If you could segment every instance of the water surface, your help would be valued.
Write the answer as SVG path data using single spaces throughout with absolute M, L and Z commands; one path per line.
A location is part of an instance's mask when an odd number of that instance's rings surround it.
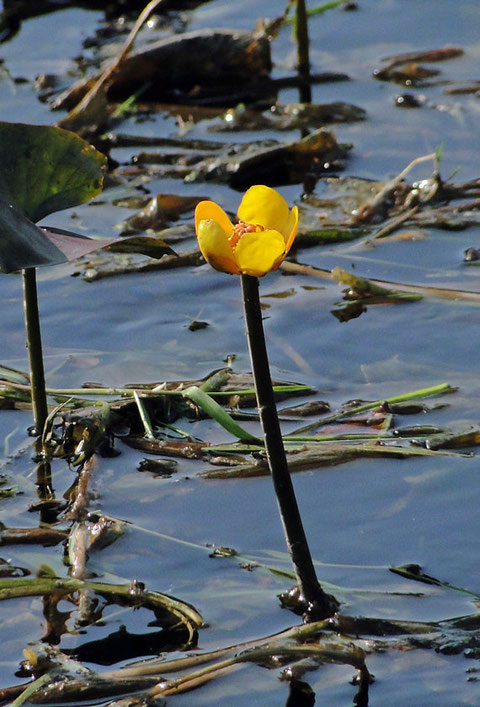
M 427 574 L 479 594 L 477 458 L 448 457 L 363 460 L 296 474 L 294 482 L 320 579 L 332 586 L 346 614 L 432 622 L 476 612 L 472 596 L 402 579 L 388 571 L 388 566 L 417 562 Z M 293 625 L 298 619 L 280 608 L 276 595 L 288 587 L 285 579 L 261 570 L 247 572 L 236 558 L 209 558 L 208 544 L 232 547 L 244 556 L 286 569 L 289 565 L 270 478 L 210 482 L 197 476 L 203 465 L 185 461 L 169 480 L 136 470 L 142 456 L 117 441 L 120 457 L 102 460 L 96 477 L 94 507 L 133 524 L 123 539 L 92 558 L 89 568 L 107 581 L 137 580 L 196 605 L 208 625 L 199 633 L 199 648 L 208 650 L 267 635 Z M 445 95 L 443 82 L 478 79 L 480 6 L 473 0 L 415 2 L 411 0 L 361 1 L 357 11 L 331 10 L 310 23 L 313 70 L 346 72 L 352 80 L 314 86 L 313 102 L 349 101 L 366 109 L 367 121 L 334 127 L 339 141 L 354 144 L 343 175 L 388 180 L 415 158 L 444 144 L 441 174 L 463 182 L 478 177 L 478 97 L 471 95 Z M 444 382 L 460 387 L 458 393 L 440 401 L 449 405 L 403 422 L 469 427 L 480 418 L 477 330 L 478 304 L 428 297 L 414 304 L 370 306 L 363 316 L 341 324 L 330 312 L 342 298 L 342 288 L 332 281 L 275 273 L 261 281 L 273 377 L 310 384 L 335 408 L 347 399 L 375 400 Z M 249 372 L 238 280 L 204 266 L 85 282 L 72 264 L 39 271 L 39 287 L 48 384 L 75 388 L 87 380 L 107 385 L 202 378 L 235 353 L 235 371 Z M 477 268 L 462 265 L 463 249 L 478 243 L 478 227 L 456 232 L 425 229 L 424 240 L 383 242 L 374 247 L 355 243 L 299 249 L 298 260 L 321 268 L 354 267 L 357 275 L 401 282 L 480 291 Z M 38 101 L 32 83 L 37 73 L 75 73 L 74 58 L 103 21 L 102 13 L 70 9 L 26 21 L 18 34 L 0 48 L 9 77 L 0 77 L 0 119 L 53 124 L 60 116 Z M 479 683 L 469 680 L 478 661 L 426 650 L 391 651 L 366 658 L 376 681 L 371 687 L 369 705 L 442 706 L 480 703 Z M 11 527 L 36 527 L 38 515 L 25 511 L 36 495 L 25 430 L 30 423 L 29 411 L 2 411 L 0 418 L 0 456 L 9 461 L 4 471 L 26 495 L 1 501 L 2 520 Z M 169 699 L 177 705 L 281 705 L 287 698 L 287 685 L 278 679 L 280 671 L 249 665 L 194 692 Z M 41 640 L 46 630 L 41 599 L 25 598 L 2 604 L 0 674 L 3 687 L 21 681 L 15 674 L 27 642 Z M 372 73 L 386 55 L 449 46 L 463 47 L 465 56 L 438 64 L 442 80 L 416 90 L 373 80 Z M 2 364 L 27 370 L 20 277 L 1 276 Z M 212 1 L 185 16 L 189 30 L 220 26 L 251 29 L 258 17 L 279 15 L 283 3 Z M 134 211 L 113 206 L 114 188 L 106 191 L 103 205 L 80 207 L 46 219 L 53 224 L 108 237 L 119 233 L 114 226 Z M 320 704 L 352 704 L 351 666 L 326 665 L 305 675 Z M 113 606 L 103 625 L 64 635 L 59 648 L 72 649 L 126 627 L 132 632 L 150 631 L 146 612 L 119 612 Z M 234 211 L 241 196 L 223 184 L 193 184 L 159 176 L 147 185 L 152 192 L 208 196 Z M 64 577 L 65 573 L 59 548 L 6 547 L 2 557 L 35 572 L 43 561 Z M 145 124 L 126 118 L 119 132 L 178 136 L 176 118 L 156 113 Z M 289 27 L 272 44 L 275 77 L 294 72 L 295 52 Z M 184 424 L 186 429 L 213 442 L 226 441 L 226 434 L 212 423 Z M 407 110 L 395 107 L 394 96 L 407 91 L 426 97 L 422 108 Z M 73 480 L 74 474 L 59 463 L 53 473 L 59 498 Z M 194 124 L 187 136 L 212 139 L 209 120 Z M 279 187 L 289 201 L 301 202 L 302 184 Z M 213 138 L 240 141 L 264 136 L 245 132 Z M 206 320 L 210 327 L 192 332 L 187 327 L 193 319 Z M 279 102 L 299 101 L 291 88 L 279 93 Z M 135 150 L 118 150 L 113 156 L 127 164 Z M 422 165 L 414 173 L 417 178 L 430 176 L 430 166 Z M 294 294 L 285 298 L 265 297 L 292 288 Z M 321 179 L 313 192 L 319 197 L 328 190 Z M 275 136 L 286 141 L 299 137 L 292 131 Z M 11 77 L 28 79 L 15 85 Z

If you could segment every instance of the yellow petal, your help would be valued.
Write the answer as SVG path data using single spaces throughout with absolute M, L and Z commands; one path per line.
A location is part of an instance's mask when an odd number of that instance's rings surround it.
M 286 255 L 286 253 L 285 252 L 276 258 L 271 268 L 271 271 L 276 271 L 280 266 L 284 260 Z
M 195 226 L 197 231 L 200 222 L 204 220 L 211 219 L 217 222 L 225 232 L 227 236 L 230 236 L 233 230 L 233 225 L 223 209 L 213 201 L 202 201 L 197 206 L 195 210 Z
M 285 241 L 283 235 L 279 232 L 275 230 L 266 230 L 261 232 L 247 233 L 242 236 L 235 249 L 235 259 L 239 269 L 242 274 L 250 275 L 260 277 L 264 275 L 271 270 L 277 261 L 282 262 L 285 251 Z
M 292 245 L 297 233 L 298 225 L 298 208 L 294 205 L 290 214 L 287 229 L 288 235 L 286 240 L 286 244 L 285 253 L 288 253 Z
M 226 233 L 219 223 L 212 219 L 204 219 L 199 221 L 196 227 L 197 237 L 200 249 L 206 261 L 217 270 L 233 274 L 241 274 L 237 265 Z
M 288 230 L 289 218 L 289 209 L 286 201 L 278 192 L 271 188 L 263 185 L 257 185 L 249 188 L 243 197 L 237 213 L 239 218 L 244 222 L 261 226 L 278 231 L 283 235 L 286 241 L 291 232 Z

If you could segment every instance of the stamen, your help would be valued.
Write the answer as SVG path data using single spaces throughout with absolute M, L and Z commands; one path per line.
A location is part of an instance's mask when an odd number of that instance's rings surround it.
M 263 231 L 266 229 L 262 226 L 257 224 L 250 224 L 240 220 L 238 224 L 235 225 L 233 229 L 232 234 L 229 238 L 230 245 L 234 250 L 239 241 L 245 233 L 251 233 Z

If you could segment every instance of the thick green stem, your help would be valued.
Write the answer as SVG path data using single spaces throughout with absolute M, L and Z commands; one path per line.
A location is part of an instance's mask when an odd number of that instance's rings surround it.
M 45 385 L 41 336 L 36 285 L 36 273 L 34 268 L 23 269 L 24 297 L 24 308 L 27 338 L 27 345 L 29 353 L 31 390 L 35 429 L 37 435 L 42 434 L 48 413 Z
M 309 43 L 308 26 L 308 21 L 305 3 L 305 0 L 296 0 L 296 14 L 295 31 L 297 47 L 297 66 L 299 77 L 301 81 L 300 92 L 300 101 L 310 103 L 312 98 L 311 94 L 310 75 Z
M 256 391 L 258 409 L 264 435 L 267 458 L 276 494 L 288 547 L 303 598 L 314 616 L 325 618 L 333 615 L 338 607 L 337 601 L 322 590 L 317 578 L 296 499 L 289 471 L 280 428 L 274 396 L 265 341 L 259 295 L 258 278 L 246 275 L 241 276 L 247 336 Z

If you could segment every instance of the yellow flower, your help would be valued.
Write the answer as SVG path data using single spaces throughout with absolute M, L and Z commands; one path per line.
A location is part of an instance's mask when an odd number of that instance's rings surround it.
M 238 275 L 242 274 L 260 277 L 280 266 L 290 249 L 296 235 L 298 223 L 298 210 L 296 206 L 290 211 L 284 198 L 272 188 L 262 185 L 256 185 L 247 190 L 243 197 L 237 212 L 239 223 L 234 226 L 222 208 L 212 201 L 202 201 L 196 206 L 195 217 L 196 232 L 201 252 L 209 264 L 217 270 Z

